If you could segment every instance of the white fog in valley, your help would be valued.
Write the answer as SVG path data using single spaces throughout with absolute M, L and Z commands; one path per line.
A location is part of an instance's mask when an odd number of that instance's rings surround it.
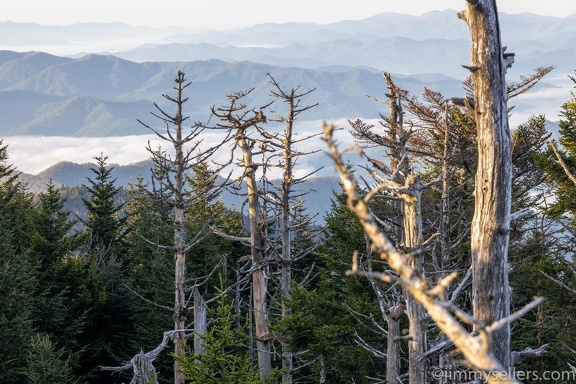
M 146 148 L 148 141 L 153 149 L 160 145 L 170 153 L 163 142 L 155 134 L 107 137 L 14 136 L 4 138 L 4 144 L 8 144 L 9 162 L 17 167 L 18 171 L 34 175 L 59 162 L 66 161 L 82 164 L 87 163 L 94 163 L 93 158 L 103 153 L 108 159 L 109 164 L 127 165 L 149 159 L 149 154 Z M 329 156 L 325 152 L 325 145 L 319 136 L 298 144 L 298 150 L 306 152 L 319 151 L 297 165 L 296 175 L 302 176 L 311 172 L 321 165 L 331 165 Z M 313 134 L 322 130 L 322 121 L 309 121 L 298 124 L 296 131 L 296 137 L 303 137 L 307 134 Z M 221 142 L 223 135 L 205 131 L 201 136 L 203 140 L 202 148 L 207 148 Z M 230 159 L 230 146 L 225 144 L 212 160 L 223 163 Z M 352 140 L 346 129 L 339 132 L 340 142 L 351 144 Z M 344 127 L 348 126 L 346 120 L 336 120 L 331 123 Z M 277 172 L 272 168 L 268 176 L 277 176 Z M 328 174 L 332 174 L 332 169 L 328 169 Z M 277 126 L 279 131 L 283 126 Z
M 82 91 L 82 87 L 72 81 L 59 83 L 59 79 L 75 79 L 67 71 L 56 77 L 45 76 L 48 70 L 58 73 L 60 63 L 71 58 L 81 61 L 89 53 L 117 55 L 119 66 L 128 62 L 153 64 L 163 60 L 169 63 L 160 69 L 176 68 L 175 62 L 215 61 L 238 62 L 270 60 L 264 64 L 285 70 L 299 67 L 319 74 L 309 75 L 302 70 L 298 76 L 282 78 L 288 86 L 297 86 L 302 79 L 320 79 L 341 71 L 344 65 L 352 75 L 339 77 L 340 98 L 336 104 L 332 83 L 320 85 L 318 91 L 306 102 L 315 103 L 314 97 L 323 98 L 320 107 L 337 106 L 309 119 L 331 118 L 330 113 L 340 113 L 340 105 L 358 106 L 367 103 L 363 115 L 349 118 L 375 119 L 385 109 L 360 95 L 343 94 L 348 90 L 363 87 L 362 92 L 376 81 L 356 81 L 366 67 L 373 75 L 382 70 L 414 78 L 399 77 L 395 79 L 398 86 L 410 85 L 412 95 L 418 96 L 432 74 L 438 86 L 448 86 L 447 97 L 460 96 L 459 82 L 468 74 L 460 65 L 466 64 L 469 53 L 467 28 L 452 12 L 449 19 L 456 22 L 438 30 L 446 29 L 442 39 L 430 39 L 431 48 L 422 44 L 421 28 L 402 24 L 404 34 L 412 36 L 410 42 L 416 49 L 392 43 L 407 37 L 381 36 L 369 41 L 365 37 L 387 29 L 369 22 L 361 24 L 369 30 L 360 38 L 351 24 L 346 28 L 324 26 L 311 34 L 286 24 L 266 43 L 279 45 L 267 50 L 247 46 L 254 40 L 258 40 L 272 24 L 256 29 L 243 28 L 265 23 L 306 22 L 324 24 L 345 20 L 362 20 L 392 11 L 395 15 L 382 19 L 391 22 L 407 15 L 414 18 L 428 12 L 464 9 L 464 0 L 425 0 L 402 2 L 363 0 L 335 4 L 326 0 L 312 2 L 301 0 L 274 2 L 259 0 L 221 1 L 217 10 L 208 2 L 109 0 L 59 0 L 53 1 L 21 0 L 3 9 L 0 21 L 0 50 L 19 52 L 39 51 L 69 58 L 45 57 L 37 60 L 48 69 L 18 83 L 4 86 L 5 99 L 14 102 L 10 92 L 23 90 L 58 99 L 61 107 Z M 27 136 L 24 132 L 48 132 L 45 126 L 33 125 L 58 115 L 61 111 L 54 107 L 53 115 L 36 113 L 43 108 L 16 113 L 9 105 L 4 109 L 17 117 L 28 116 L 30 121 L 3 122 L 7 131 L 22 136 L 3 136 L 4 144 L 8 144 L 9 162 L 25 173 L 36 174 L 61 161 L 88 163 L 102 152 L 114 164 L 125 165 L 149 159 L 145 147 L 149 139 L 153 147 L 161 143 L 155 135 L 94 137 Z M 536 88 L 511 101 L 510 127 L 514 129 L 534 114 L 545 114 L 553 134 L 562 104 L 569 100 L 574 84 L 569 78 L 571 67 L 566 66 L 573 58 L 566 47 L 572 32 L 569 28 L 560 30 L 566 40 L 553 36 L 541 41 L 513 35 L 521 24 L 511 22 L 501 29 L 511 37 L 511 50 L 516 53 L 517 63 L 508 71 L 508 80 L 515 80 L 541 65 L 565 65 L 546 76 Z M 103 128 L 122 118 L 131 122 L 149 116 L 137 115 L 127 108 L 171 90 L 168 79 L 161 83 L 154 76 L 142 77 L 142 84 L 113 93 L 117 74 L 111 70 L 95 81 L 111 81 L 95 96 L 87 93 L 83 106 L 96 104 L 91 97 L 101 98 L 100 109 L 106 112 L 119 110 L 126 111 L 100 123 Z M 560 18 L 541 21 L 536 25 L 552 31 L 560 19 L 572 26 L 570 15 L 576 15 L 576 1 L 556 0 L 543 1 L 504 0 L 498 2 L 500 12 L 512 14 L 530 13 Z M 312 169 L 312 164 L 329 164 L 324 144 L 318 137 L 299 150 L 321 150 L 300 167 L 302 174 Z M 208 94 L 210 87 L 219 90 L 230 83 L 227 78 L 211 84 L 207 79 L 233 67 L 217 69 L 206 78 L 196 74 L 202 97 Z M 296 32 L 301 39 L 330 35 L 334 42 L 329 47 L 322 41 L 309 42 L 309 50 L 291 48 Z M 298 121 L 297 128 L 302 136 L 322 131 L 322 120 Z M 367 48 L 360 52 L 346 51 L 364 43 L 394 57 L 379 57 Z M 345 118 L 336 123 L 345 129 L 338 136 L 345 143 L 351 143 Z M 235 91 L 254 86 L 266 76 L 252 77 L 256 84 L 234 83 Z M 339 42 L 339 32 L 355 40 L 344 50 Z M 207 145 L 216 143 L 219 136 L 208 132 L 203 135 Z M 382 98 L 385 91 L 383 82 L 371 96 Z M 419 23 L 437 19 L 437 14 L 410 21 Z M 50 134 L 65 134 L 58 120 L 51 125 L 61 130 Z M 72 60 L 60 67 L 67 68 L 82 64 Z M 34 62 L 32 53 L 17 63 Z M 81 67 L 92 71 L 104 61 L 94 60 L 94 67 Z M 54 106 L 53 101 L 45 99 L 44 110 Z M 357 57 L 360 62 L 339 62 L 350 57 Z M 449 84 L 438 76 L 449 76 L 453 82 Z M 92 116 L 103 117 L 94 106 Z M 100 84 L 96 83 L 85 88 L 91 91 Z M 144 71 L 145 65 L 129 66 Z M 64 121 L 73 121 L 68 115 L 62 114 Z M 106 134 L 101 131 L 92 131 L 89 135 Z M 217 161 L 224 161 L 225 148 Z M 27 126 L 35 126 L 35 131 L 25 131 Z M 318 85 L 304 83 L 304 88 Z M 113 23 L 108 25 L 80 23 Z M 178 44 L 189 44 L 185 50 Z M 223 98 L 228 89 L 217 96 Z M 7 63 L 7 78 L 11 76 Z M 229 32 L 208 31 L 203 28 Z

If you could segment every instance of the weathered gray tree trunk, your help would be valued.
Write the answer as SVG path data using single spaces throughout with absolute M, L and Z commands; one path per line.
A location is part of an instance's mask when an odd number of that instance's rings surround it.
M 186 252 L 186 232 L 184 224 L 184 213 L 185 205 L 183 196 L 184 180 L 184 152 L 182 144 L 182 125 L 183 119 L 182 108 L 183 102 L 182 95 L 183 89 L 187 86 L 184 83 L 184 74 L 180 72 L 177 82 L 176 112 L 174 122 L 175 137 L 174 146 L 175 152 L 173 189 L 174 197 L 174 217 L 173 226 L 174 230 L 175 266 L 175 276 L 174 280 L 175 288 L 175 300 L 173 317 L 174 319 L 174 330 L 181 330 L 174 335 L 174 352 L 175 356 L 180 356 L 184 355 L 185 334 L 183 330 L 186 329 L 186 303 L 185 284 L 186 278 L 185 274 Z M 174 364 L 174 384 L 184 384 L 184 376 L 181 370 L 180 364 L 176 358 Z
M 293 223 L 293 212 L 298 208 L 293 191 L 293 186 L 302 182 L 305 178 L 296 178 L 294 172 L 296 158 L 310 154 L 297 151 L 294 147 L 295 142 L 300 142 L 310 139 L 313 135 L 293 139 L 294 125 L 298 115 L 316 106 L 318 104 L 299 106 L 302 98 L 313 92 L 315 89 L 299 92 L 299 87 L 284 91 L 276 79 L 269 75 L 271 84 L 275 87 L 270 94 L 281 101 L 283 105 L 287 105 L 287 110 L 285 114 L 273 112 L 279 122 L 284 123 L 284 130 L 283 135 L 274 135 L 264 131 L 259 131 L 263 136 L 281 150 L 281 161 L 279 165 L 282 169 L 282 183 L 275 187 L 280 190 L 280 197 L 278 202 L 280 209 L 280 227 L 281 241 L 279 258 L 280 264 L 281 317 L 285 318 L 293 314 L 289 303 L 292 295 L 292 271 L 294 259 L 303 257 L 312 251 L 306 250 L 300 252 L 294 248 L 294 231 L 298 230 L 304 223 Z M 292 384 L 293 360 L 293 354 L 287 342 L 281 340 L 282 352 L 282 384 Z
M 284 171 L 281 195 L 281 226 L 282 245 L 281 258 L 282 256 L 281 275 L 282 307 L 282 319 L 292 315 L 292 309 L 287 303 L 290 299 L 292 295 L 291 282 L 292 284 L 292 233 L 290 219 L 290 207 L 292 182 L 294 176 L 292 170 L 293 163 L 292 154 L 292 137 L 293 119 L 291 118 L 286 123 L 284 146 L 283 150 L 284 164 Z M 282 341 L 282 384 L 292 384 L 293 357 L 288 344 Z
M 234 148 L 238 148 L 242 155 L 239 161 L 239 165 L 243 172 L 239 179 L 245 181 L 248 207 L 248 220 L 250 237 L 246 239 L 226 236 L 241 241 L 249 241 L 251 249 L 252 279 L 252 306 L 251 317 L 253 321 L 256 343 L 258 366 L 261 379 L 266 379 L 270 377 L 272 371 L 271 364 L 271 337 L 268 327 L 268 318 L 267 297 L 268 279 L 265 270 L 268 266 L 267 253 L 268 245 L 265 237 L 266 221 L 260 202 L 261 192 L 257 185 L 256 172 L 259 165 L 254 162 L 253 155 L 253 148 L 257 141 L 248 137 L 248 129 L 252 127 L 259 130 L 258 124 L 266 122 L 266 118 L 261 111 L 265 106 L 258 112 L 246 110 L 246 106 L 239 101 L 253 90 L 227 96 L 230 102 L 229 106 L 218 108 L 212 107 L 212 114 L 224 122 L 217 125 L 217 129 L 224 129 L 229 132 L 235 143 Z M 233 152 L 230 162 L 232 164 L 234 157 Z M 251 113 L 255 114 L 251 117 L 247 117 Z
M 450 130 L 448 118 L 448 109 L 446 104 L 444 112 L 444 145 L 442 157 L 442 193 L 441 197 L 442 201 L 441 217 L 439 231 L 441 238 L 441 261 L 440 266 L 443 271 L 447 270 L 450 260 L 450 187 L 450 182 L 449 178 L 450 173 L 448 161 L 449 160 Z M 448 274 L 443 272 L 441 276 L 444 277 Z
M 403 188 L 398 188 L 397 194 L 402 203 L 400 208 L 402 217 L 401 236 L 404 248 L 412 253 L 411 262 L 412 266 L 417 273 L 424 273 L 424 255 L 421 251 L 422 245 L 421 192 L 421 185 L 419 177 L 413 174 L 407 156 L 406 145 L 409 135 L 403 128 L 403 113 L 402 104 L 398 90 L 388 73 L 384 73 L 384 77 L 387 83 L 389 103 L 391 145 L 390 156 L 390 167 L 396 178 L 395 183 L 400 176 L 404 174 L 404 183 Z M 406 312 L 409 321 L 408 358 L 409 384 L 427 384 L 427 370 L 424 363 L 417 364 L 417 358 L 426 351 L 427 343 L 427 332 L 426 315 L 424 309 L 405 289 L 404 294 L 406 302 Z
M 266 262 L 266 241 L 263 234 L 265 219 L 262 215 L 259 200 L 258 189 L 255 172 L 256 168 L 252 156 L 252 148 L 246 137 L 246 129 L 250 126 L 263 121 L 255 117 L 255 120 L 246 123 L 238 128 L 235 139 L 238 146 L 242 152 L 242 163 L 244 167 L 244 179 L 247 188 L 251 251 L 253 271 L 252 276 L 253 311 L 256 341 L 258 364 L 260 371 L 260 376 L 263 380 L 271 375 L 271 360 L 270 337 L 268 327 L 267 292 L 267 278 L 264 270 Z
M 253 306 L 257 351 L 259 369 L 261 378 L 266 378 L 270 376 L 271 370 L 271 362 L 268 323 L 268 316 L 266 299 L 267 297 L 267 279 L 264 272 L 266 243 L 262 233 L 264 222 L 259 205 L 257 186 L 255 175 L 255 168 L 252 159 L 252 154 L 250 146 L 244 137 L 238 139 L 238 144 L 243 152 L 243 161 L 246 168 L 245 177 L 248 193 L 249 219 L 252 254 L 252 264 L 254 269 L 252 277 L 253 295 Z
M 506 55 L 501 45 L 496 0 L 468 0 L 466 10 L 460 13 L 459 17 L 466 21 L 470 29 L 472 44 L 470 68 L 473 84 L 473 92 L 478 142 L 478 165 L 475 181 L 475 208 L 471 231 L 471 244 L 473 279 L 473 316 L 482 323 L 487 325 L 510 315 L 510 290 L 508 280 L 508 252 L 510 225 L 511 197 L 511 177 L 512 171 L 510 137 L 508 122 L 505 76 L 506 70 L 512 63 L 512 55 Z M 493 334 L 491 347 L 495 356 L 507 370 L 510 366 L 510 328 L 508 323 Z
M 403 304 L 399 304 L 390 308 L 388 316 L 387 354 L 386 367 L 386 377 L 387 383 L 398 383 L 400 374 L 401 367 L 400 342 L 402 338 L 400 326 L 400 320 L 404 315 L 405 307 Z
M 347 197 L 348 206 L 352 212 L 356 214 L 367 235 L 372 241 L 374 251 L 380 254 L 381 259 L 386 260 L 388 264 L 398 275 L 411 295 L 423 306 L 432 320 L 436 322 L 439 329 L 449 338 L 462 354 L 470 366 L 482 372 L 486 381 L 491 384 L 520 384 L 517 380 L 507 375 L 507 371 L 492 353 L 491 345 L 493 340 L 493 334 L 509 321 L 517 319 L 536 307 L 542 302 L 542 298 L 538 298 L 510 317 L 497 322 L 489 326 L 483 327 L 476 332 L 471 332 L 464 327 L 461 320 L 469 325 L 478 323 L 476 319 L 459 309 L 452 303 L 445 300 L 445 290 L 458 274 L 454 273 L 443 279 L 436 286 L 432 287 L 424 276 L 417 272 L 412 265 L 411 260 L 403 253 L 397 251 L 391 242 L 381 230 L 368 208 L 367 202 L 370 196 L 360 197 L 356 190 L 357 184 L 342 159 L 342 151 L 338 150 L 333 139 L 334 125 L 324 125 L 325 138 Z M 346 274 L 364 276 L 369 274 L 386 282 L 399 281 L 388 273 L 373 273 L 364 271 L 358 267 L 357 256 L 353 261 L 351 270 Z M 384 183 L 376 188 L 380 189 L 389 183 Z
M 422 246 L 421 192 L 421 185 L 419 177 L 411 173 L 407 175 L 405 182 L 405 188 L 407 192 L 401 195 L 403 206 L 403 213 L 404 247 L 410 252 L 412 252 L 411 260 L 411 264 L 414 270 L 421 275 L 424 271 L 424 254 L 421 250 Z M 427 331 L 426 314 L 423 308 L 415 299 L 412 295 L 406 292 L 406 311 L 409 322 L 409 337 L 408 341 L 409 367 L 409 384 L 427 384 L 427 371 L 425 362 L 418 364 L 417 360 L 419 356 L 423 355 L 426 350 L 427 342 Z
M 207 311 L 206 304 L 203 298 L 198 289 L 194 289 L 194 351 L 195 355 L 205 354 L 206 352 L 203 335 L 205 335 L 207 330 Z
M 325 384 L 326 382 L 326 366 L 324 354 L 319 356 L 320 363 L 319 382 L 321 384 Z
M 204 150 L 200 150 L 199 146 L 202 141 L 197 139 L 204 129 L 199 123 L 193 125 L 188 133 L 183 133 L 183 122 L 189 118 L 183 116 L 183 106 L 189 99 L 183 96 L 183 92 L 191 83 L 185 79 L 185 74 L 179 71 L 175 82 L 176 95 L 173 97 L 165 94 L 161 95 L 169 101 L 175 104 L 176 110 L 173 114 L 167 113 L 156 104 L 159 114 L 151 113 L 156 117 L 160 119 L 165 125 L 166 132 L 162 133 L 156 129 L 138 120 L 144 126 L 154 132 L 157 136 L 171 145 L 174 150 L 173 158 L 159 148 L 153 149 L 148 145 L 147 149 L 150 153 L 158 172 L 163 175 L 166 189 L 172 194 L 173 202 L 173 245 L 163 247 L 174 251 L 174 305 L 173 310 L 174 332 L 173 336 L 174 346 L 174 355 L 180 357 L 184 354 L 184 349 L 187 314 L 189 310 L 186 294 L 186 253 L 203 238 L 206 229 L 202 229 L 188 240 L 185 223 L 185 210 L 191 196 L 185 189 L 186 172 L 195 166 L 204 162 L 215 151 L 217 147 Z M 178 359 L 174 360 L 174 384 L 184 384 L 184 379 Z M 194 309 L 199 309 L 198 317 L 205 316 L 205 309 L 201 304 Z

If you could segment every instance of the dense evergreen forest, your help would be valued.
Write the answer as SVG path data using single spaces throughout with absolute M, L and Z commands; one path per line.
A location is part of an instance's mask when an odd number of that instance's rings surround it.
M 174 108 L 153 110 L 151 117 L 164 128 L 142 116 L 141 124 L 155 132 L 166 145 L 148 149 L 154 165 L 149 180 L 140 177 L 126 189 L 116 186 L 105 154 L 97 155 L 93 174 L 80 189 L 60 189 L 50 183 L 44 193 L 32 194 L 9 159 L 9 147 L 0 145 L 0 384 L 46 383 L 389 383 L 466 382 L 449 375 L 453 372 L 480 369 L 484 360 L 500 359 L 499 331 L 509 332 L 509 362 L 495 367 L 523 371 L 576 373 L 576 266 L 573 260 L 576 225 L 576 94 L 565 95 L 558 141 L 552 140 L 543 115 L 536 115 L 510 132 L 511 184 L 506 273 L 511 291 L 504 280 L 499 290 L 509 292 L 509 319 L 503 323 L 482 321 L 478 315 L 476 264 L 475 201 L 483 148 L 478 131 L 477 77 L 465 80 L 466 97 L 455 99 L 426 88 L 417 96 L 409 94 L 385 72 L 380 95 L 373 95 L 375 110 L 383 104 L 387 110 L 376 125 L 355 119 L 346 127 L 355 139 L 355 150 L 365 161 L 365 166 L 354 170 L 338 150 L 338 128 L 326 126 L 323 133 L 344 187 L 325 197 L 333 202 L 321 229 L 304 207 L 307 192 L 299 187 L 308 176 L 298 171 L 308 154 L 298 151 L 298 144 L 312 137 L 298 134 L 298 115 L 316 106 L 313 89 L 285 88 L 280 80 L 269 76 L 270 104 L 249 107 L 244 101 L 252 89 L 229 95 L 225 105 L 212 107 L 210 123 L 191 122 L 186 114 L 188 100 L 186 75 L 180 71 L 164 96 Z M 504 88 L 510 104 L 503 114 L 513 113 L 513 98 L 527 91 L 554 68 L 541 68 Z M 244 196 L 245 204 L 235 210 L 226 208 L 218 196 L 225 189 Z M 476 361 L 462 345 L 461 333 L 485 348 Z M 64 208 L 68 198 L 77 200 L 80 195 L 85 214 L 77 217 Z M 218 146 L 206 148 L 201 137 L 216 131 L 224 138 Z M 214 153 L 229 150 L 229 162 L 214 162 Z M 453 332 L 437 319 L 458 322 L 458 330 Z M 283 124 L 283 131 L 266 130 L 270 121 Z M 270 171 L 281 172 L 282 179 L 269 179 Z M 560 381 L 576 383 L 575 374 Z

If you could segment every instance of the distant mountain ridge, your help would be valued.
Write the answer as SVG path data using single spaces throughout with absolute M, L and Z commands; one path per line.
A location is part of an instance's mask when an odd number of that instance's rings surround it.
M 382 98 L 386 92 L 380 71 L 391 72 L 397 84 L 417 96 L 426 87 L 450 97 L 463 96 L 462 82 L 469 73 L 461 66 L 469 62 L 469 33 L 465 23 L 458 19 L 454 10 L 429 12 L 419 16 L 385 13 L 362 20 L 322 24 L 306 23 L 264 24 L 224 31 L 200 30 L 178 27 L 163 28 L 133 27 L 120 23 L 91 23 L 66 26 L 45 26 L 27 23 L 0 22 L 0 59 L 0 136 L 29 135 L 57 136 L 118 136 L 149 133 L 136 120 L 147 120 L 155 102 L 166 107 L 162 93 L 170 93 L 176 72 L 181 69 L 192 83 L 186 113 L 195 121 L 207 121 L 211 106 L 224 104 L 227 95 L 254 87 L 254 92 L 245 100 L 251 108 L 270 102 L 268 72 L 285 87 L 316 88 L 309 100 L 320 104 L 300 117 L 307 120 L 377 117 L 383 108 L 367 98 L 367 95 Z M 576 60 L 576 15 L 554 18 L 528 14 L 500 14 L 503 41 L 517 57 L 508 77 L 512 80 L 531 73 L 535 67 L 554 65 L 556 73 L 573 73 Z M 41 52 L 15 52 L 9 47 L 77 48 L 76 54 L 68 57 Z M 516 110 L 525 113 L 532 109 L 532 103 L 515 100 Z M 96 47 L 115 47 L 119 41 L 123 47 L 111 55 Z M 98 43 L 90 54 L 77 55 L 90 42 Z M 538 85 L 539 89 L 558 88 L 545 80 Z
M 26 135 L 113 136 L 149 133 L 136 121 L 148 119 L 150 112 L 155 110 L 152 102 L 167 106 L 162 94 L 170 92 L 174 76 L 179 69 L 185 72 L 192 85 L 189 89 L 187 109 L 193 120 L 207 120 L 211 106 L 224 104 L 226 95 L 256 87 L 246 101 L 255 107 L 266 104 L 271 100 L 268 72 L 286 87 L 317 88 L 310 100 L 320 104 L 301 117 L 311 120 L 331 118 L 373 116 L 378 105 L 368 99 L 366 95 L 384 95 L 384 84 L 380 73 L 364 69 L 319 70 L 277 67 L 245 61 L 232 63 L 216 60 L 185 62 L 154 62 L 136 63 L 112 56 L 90 55 L 77 59 L 61 58 L 43 53 L 13 53 L 0 50 L 0 81 L 0 115 L 10 117 L 0 123 L 0 136 Z M 460 81 L 441 75 L 426 75 L 423 81 L 418 76 L 402 77 L 400 84 L 411 91 L 419 93 L 425 86 L 452 94 L 462 93 Z
M 21 174 L 20 178 L 23 182 L 27 183 L 30 191 L 36 193 L 44 191 L 50 179 L 56 186 L 75 187 L 88 184 L 87 178 L 93 178 L 94 174 L 91 169 L 97 166 L 92 163 L 86 163 L 80 164 L 67 161 L 63 161 L 49 167 L 36 175 L 26 174 Z M 298 191 L 311 191 L 302 198 L 308 213 L 322 215 L 328 212 L 330 208 L 333 190 L 340 190 L 337 177 L 312 177 L 298 186 Z M 138 177 L 142 177 L 144 183 L 149 183 L 151 179 L 151 169 L 153 165 L 151 159 L 126 165 L 109 164 L 112 169 L 111 177 L 116 179 L 116 185 L 127 189 L 129 185 L 137 182 Z M 242 208 L 245 197 L 233 194 L 228 191 L 223 191 L 220 196 L 225 205 L 230 208 L 238 209 Z M 320 216 L 317 221 L 323 221 Z M 76 202 L 73 206 L 79 206 Z M 81 207 L 75 209 L 81 210 Z

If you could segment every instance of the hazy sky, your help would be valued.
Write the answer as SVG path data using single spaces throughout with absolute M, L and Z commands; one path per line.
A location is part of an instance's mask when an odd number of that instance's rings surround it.
M 351 1 L 317 0 L 4 0 L 0 16 L 0 21 L 32 22 L 48 25 L 66 25 L 82 22 L 103 22 L 120 21 L 134 26 L 139 25 L 161 26 L 176 25 L 189 28 L 204 27 L 223 29 L 269 22 L 306 21 L 325 23 L 346 19 L 362 19 L 378 13 L 393 12 L 419 15 L 432 10 L 461 9 L 465 8 L 465 0 L 355 0 Z M 576 14 L 576 0 L 499 0 L 498 5 L 500 11 L 508 13 L 518 13 L 527 12 L 560 17 Z

